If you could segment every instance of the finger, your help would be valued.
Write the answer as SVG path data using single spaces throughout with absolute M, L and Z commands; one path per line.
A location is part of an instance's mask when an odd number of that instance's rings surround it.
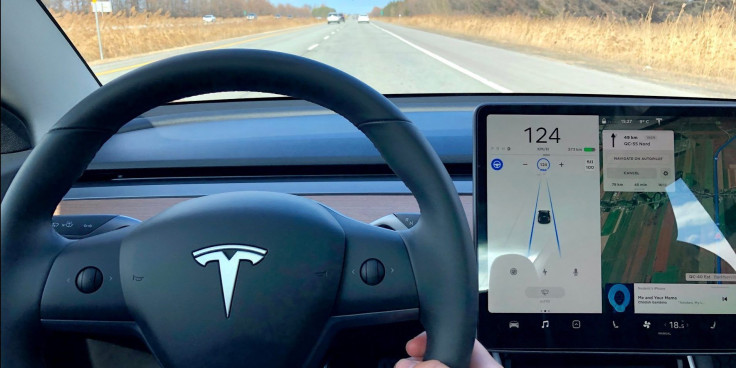
M 413 358 L 405 358 L 407 359 L 402 359 L 397 362 L 394 367 L 395 368 L 413 368 L 417 367 L 415 366 L 421 361 Z
M 412 339 L 408 341 L 405 348 L 407 353 L 412 357 L 420 358 L 424 356 L 426 351 L 427 340 L 427 336 L 426 332 L 422 332 L 422 333 L 418 335 Z
M 432 360 L 430 361 L 422 362 L 416 365 L 414 368 L 449 368 L 448 366 L 436 360 Z
M 496 361 L 482 344 L 477 340 L 475 340 L 473 351 L 471 357 L 471 361 L 470 368 L 502 368 L 502 366 Z

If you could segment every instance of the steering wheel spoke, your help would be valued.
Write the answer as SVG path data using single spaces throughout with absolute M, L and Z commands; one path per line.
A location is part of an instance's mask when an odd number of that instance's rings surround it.
M 419 306 L 413 271 L 405 245 L 400 233 L 360 222 L 335 213 L 335 217 L 344 229 L 346 236 L 346 250 L 342 278 L 337 301 L 333 314 L 338 316 L 353 315 L 367 313 L 414 309 Z
M 371 225 L 352 219 L 328 208 L 342 228 L 345 234 L 345 253 L 340 284 L 332 315 L 327 321 L 318 340 L 303 367 L 322 367 L 322 360 L 336 334 L 343 329 L 408 321 L 419 320 L 419 305 L 414 276 L 405 244 L 399 232 Z
M 131 226 L 103 234 L 70 242 L 55 259 L 49 273 L 41 299 L 41 322 L 46 328 L 58 330 L 94 334 L 130 334 L 136 330 L 135 323 L 126 306 L 121 285 L 119 265 L 120 248 L 124 239 L 135 228 Z

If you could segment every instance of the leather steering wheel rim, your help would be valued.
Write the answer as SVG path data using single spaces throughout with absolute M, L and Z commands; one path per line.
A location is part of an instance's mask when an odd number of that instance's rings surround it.
M 388 164 L 409 188 L 419 204 L 422 216 L 418 225 L 402 234 L 410 258 L 419 297 L 420 320 L 429 335 L 426 359 L 437 359 L 453 367 L 468 366 L 475 333 L 478 305 L 477 263 L 468 225 L 453 183 L 438 156 L 418 130 L 388 99 L 360 81 L 332 67 L 297 56 L 267 51 L 238 49 L 210 51 L 188 54 L 153 63 L 126 74 L 100 88 L 75 106 L 50 130 L 24 163 L 11 185 L 2 203 L 2 337 L 3 363 L 23 361 L 40 363 L 37 339 L 43 328 L 39 322 L 39 305 L 48 273 L 54 259 L 69 242 L 54 231 L 50 224 L 54 209 L 86 168 L 102 145 L 127 122 L 152 108 L 171 101 L 200 94 L 243 90 L 281 94 L 313 102 L 342 115 L 364 133 L 374 144 Z

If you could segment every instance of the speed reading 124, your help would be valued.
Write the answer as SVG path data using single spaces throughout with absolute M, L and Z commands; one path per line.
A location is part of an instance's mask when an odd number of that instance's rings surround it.
M 543 127 L 539 127 L 534 131 L 537 133 L 538 137 L 535 142 L 543 144 L 544 143 L 549 143 L 545 138 L 551 141 L 555 141 L 555 143 L 559 143 L 560 140 L 559 135 L 559 128 L 554 128 L 547 137 L 547 129 Z M 532 128 L 528 126 L 524 131 L 528 133 L 528 142 L 532 144 L 533 137 Z

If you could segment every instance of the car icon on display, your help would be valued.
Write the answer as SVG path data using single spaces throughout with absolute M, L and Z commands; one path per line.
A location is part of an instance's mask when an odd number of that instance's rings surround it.
M 539 210 L 538 212 L 537 219 L 538 223 L 543 224 L 549 224 L 551 220 L 550 211 L 548 210 Z

